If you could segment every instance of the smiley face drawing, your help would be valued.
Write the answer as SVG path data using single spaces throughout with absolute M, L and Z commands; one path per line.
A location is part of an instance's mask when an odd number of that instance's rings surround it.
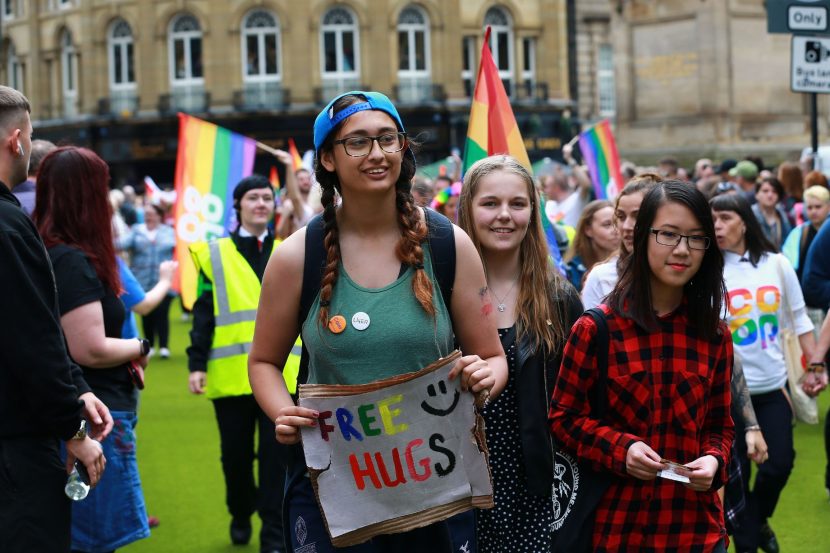
M 436 407 L 432 405 L 426 400 L 422 401 L 421 406 L 424 411 L 432 415 L 441 417 L 449 415 L 456 407 L 460 398 L 460 393 L 456 388 L 451 404 L 446 408 Z M 441 398 L 444 398 L 448 393 L 446 384 L 443 379 L 438 381 L 438 388 Z M 439 395 L 434 384 L 429 384 L 427 391 L 428 395 L 433 398 L 437 398 Z

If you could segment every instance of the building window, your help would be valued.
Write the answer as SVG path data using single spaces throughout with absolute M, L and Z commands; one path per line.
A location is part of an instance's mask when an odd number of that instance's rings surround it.
M 203 84 L 202 45 L 202 31 L 196 18 L 190 15 L 180 15 L 171 22 L 171 31 L 169 37 L 169 50 L 171 73 L 171 80 L 174 85 Z
M 603 117 L 614 117 L 616 112 L 614 67 L 613 58 L 613 50 L 611 44 L 601 44 L 598 50 L 597 83 L 599 110 L 599 114 Z
M 322 76 L 324 80 L 324 96 L 328 97 L 347 90 L 354 86 L 359 86 L 359 35 L 355 17 L 349 9 L 338 6 L 327 11 L 323 16 L 321 30 Z
M 245 18 L 243 25 L 243 59 L 244 63 L 243 76 L 244 81 L 272 81 L 280 79 L 280 39 L 278 19 L 272 14 L 261 10 L 250 12 Z
M 428 18 L 420 8 L 409 6 L 402 11 L 398 20 L 399 68 L 399 75 L 429 75 L 429 31 Z
M 14 6 L 15 0 L 2 0 L 2 9 L 3 19 L 5 20 L 9 19 L 14 18 L 15 14 Z
M 64 100 L 64 116 L 69 117 L 77 115 L 78 84 L 78 60 L 71 33 L 65 29 L 62 34 L 61 39 L 61 52 L 62 88 Z
M 23 78 L 23 66 L 20 62 L 16 54 L 16 50 L 13 44 L 9 43 L 7 58 L 7 70 L 8 86 L 17 90 L 25 94 Z
M 398 38 L 399 56 L 398 79 L 399 83 L 398 94 L 398 99 L 407 102 L 418 102 L 427 100 L 431 98 L 429 20 L 427 15 L 420 7 L 408 6 L 401 13 L 398 19 Z
M 527 97 L 533 97 L 535 93 L 536 77 L 536 38 L 527 37 L 522 39 L 523 60 L 522 65 L 521 80 Z
M 135 88 L 134 44 L 132 32 L 128 23 L 121 18 L 112 24 L 109 35 L 109 43 L 110 89 Z
M 476 36 L 466 36 L 462 38 L 462 69 L 461 76 L 463 83 L 466 97 L 472 97 L 474 92 L 474 87 L 475 77 L 474 72 L 476 68 L 475 61 L 475 52 Z
M 513 38 L 512 21 L 509 15 L 503 8 L 493 7 L 488 10 L 485 16 L 484 25 L 491 27 L 490 48 L 501 79 L 504 84 L 508 96 L 512 96 L 514 92 L 513 81 L 514 77 L 513 60 Z

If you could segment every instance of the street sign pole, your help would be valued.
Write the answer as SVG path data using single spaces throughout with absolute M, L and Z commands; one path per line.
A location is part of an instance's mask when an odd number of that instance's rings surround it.
M 811 117 L 811 143 L 813 160 L 813 169 L 817 170 L 819 165 L 818 152 L 818 122 L 817 93 L 810 93 Z

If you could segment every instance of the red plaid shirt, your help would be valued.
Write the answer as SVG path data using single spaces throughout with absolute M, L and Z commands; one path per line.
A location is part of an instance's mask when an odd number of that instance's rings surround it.
M 551 431 L 560 445 L 600 469 L 609 470 L 618 475 L 601 500 L 597 509 L 593 540 L 594 550 L 600 552 L 709 552 L 726 536 L 722 507 L 715 490 L 726 482 L 726 472 L 734 429 L 730 413 L 730 385 L 732 361 L 732 341 L 728 329 L 722 324 L 722 336 L 710 341 L 699 338 L 689 327 L 684 306 L 659 320 L 660 332 L 648 333 L 630 319 L 615 314 L 606 306 L 602 306 L 608 322 L 609 336 L 607 407 L 603 422 L 591 417 L 588 393 L 595 385 L 597 373 L 594 341 L 597 329 L 590 316 L 583 316 L 575 323 L 566 346 L 549 416 Z M 628 447 L 641 440 L 664 458 L 685 464 L 707 454 L 718 458 L 721 467 L 709 492 L 695 492 L 677 482 L 661 478 L 645 482 L 626 474 L 626 458 Z

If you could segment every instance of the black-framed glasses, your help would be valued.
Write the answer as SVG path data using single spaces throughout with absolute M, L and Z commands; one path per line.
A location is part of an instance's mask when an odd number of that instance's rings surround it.
M 675 247 L 685 238 L 687 242 L 687 246 L 691 249 L 700 250 L 705 250 L 709 248 L 711 241 L 709 237 L 700 235 L 684 235 L 672 231 L 660 229 L 650 228 L 650 232 L 655 235 L 657 243 L 666 246 Z
M 334 144 L 342 144 L 347 155 L 354 157 L 364 157 L 370 154 L 373 147 L 373 142 L 376 140 L 382 151 L 389 153 L 395 153 L 403 150 L 406 145 L 406 132 L 397 132 L 395 133 L 388 133 L 377 136 L 357 136 L 336 140 L 335 139 Z

